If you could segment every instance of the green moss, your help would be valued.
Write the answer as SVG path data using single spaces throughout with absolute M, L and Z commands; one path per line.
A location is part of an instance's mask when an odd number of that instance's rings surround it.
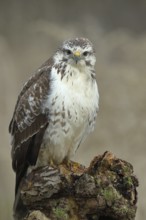
M 132 219 L 130 220 L 134 219 L 136 212 L 136 208 L 131 206 L 130 207 L 125 204 L 125 205 L 118 207 L 120 206 L 116 207 L 114 206 L 113 208 L 116 215 L 125 216 L 125 219 L 127 215 L 128 219 Z
M 97 177 L 94 177 L 95 182 L 98 187 L 100 187 L 102 183 L 101 178 L 100 179 L 97 175 Z
M 119 196 L 115 190 L 113 189 L 115 188 L 113 188 L 109 186 L 109 187 L 103 190 L 102 189 L 102 193 L 105 199 L 107 204 L 110 206 L 115 202 L 115 200 L 119 198 Z
M 66 211 L 64 209 L 60 208 L 54 208 L 53 210 L 54 216 L 55 214 L 56 219 L 61 220 L 67 220 L 68 218 L 68 214 L 66 214 Z
M 124 205 L 120 207 L 114 207 L 114 209 L 115 213 L 121 215 L 121 214 L 125 216 L 128 212 L 129 210 L 126 205 Z
M 103 190 L 103 194 L 105 199 L 108 200 L 112 200 L 113 198 L 113 189 L 112 188 L 108 188 L 108 189 Z
M 133 168 L 132 165 L 127 163 L 125 167 L 124 165 L 122 168 L 125 174 L 129 175 L 133 172 Z
M 133 186 L 133 182 L 131 178 L 132 177 L 126 177 L 122 180 L 124 181 L 124 185 L 127 186 L 125 187 L 129 189 L 130 188 Z

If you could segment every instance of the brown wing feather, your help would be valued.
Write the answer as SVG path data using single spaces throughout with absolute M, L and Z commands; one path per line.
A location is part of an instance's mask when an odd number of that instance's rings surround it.
M 46 65 L 46 64 L 40 68 L 29 80 L 24 86 L 18 98 L 12 119 L 9 126 L 9 131 L 12 136 L 12 152 L 11 150 L 12 158 L 12 164 L 13 168 L 16 173 L 16 193 L 18 188 L 18 187 L 22 177 L 23 177 L 29 165 L 35 165 L 38 155 L 43 136 L 47 125 L 48 125 L 48 118 L 46 114 L 42 112 L 42 108 L 41 107 L 47 96 L 49 91 L 50 80 L 49 78 L 51 67 Z M 47 64 L 51 64 L 50 60 Z
M 18 108 L 18 104 L 20 107 L 20 103 L 24 94 L 37 82 L 40 80 L 38 79 L 42 77 L 42 75 L 47 79 L 45 76 L 47 74 L 43 73 L 46 72 L 50 71 L 50 69 L 53 64 L 53 58 L 51 58 L 48 60 L 36 71 L 24 85 L 18 97 L 15 107 L 12 119 L 9 125 L 9 133 L 13 134 L 14 131 L 12 130 L 16 127 L 13 125 L 15 116 L 17 114 L 16 112 Z

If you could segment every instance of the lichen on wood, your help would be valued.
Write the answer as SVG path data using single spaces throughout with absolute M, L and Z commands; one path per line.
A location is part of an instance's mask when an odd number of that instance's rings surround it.
M 61 165 L 57 168 L 47 167 L 49 166 L 41 167 L 33 171 L 22 181 L 20 192 L 20 197 L 23 203 L 22 209 L 25 208 L 25 218 L 20 218 L 19 213 L 14 213 L 14 217 L 19 215 L 19 219 L 32 220 L 115 220 L 134 220 L 136 214 L 137 192 L 136 188 L 138 185 L 138 181 L 133 172 L 133 168 L 131 164 L 123 160 L 116 158 L 111 152 L 105 152 L 105 153 L 94 158 L 91 162 L 89 167 L 87 168 L 82 165 L 75 162 L 70 162 L 68 166 L 64 165 Z

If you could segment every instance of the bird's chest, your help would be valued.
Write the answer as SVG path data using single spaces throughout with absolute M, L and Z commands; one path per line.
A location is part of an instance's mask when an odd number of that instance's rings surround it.
M 51 92 L 48 97 L 46 101 L 45 107 L 48 109 L 48 114 L 49 122 L 53 124 L 55 126 L 56 123 L 61 123 L 59 124 L 63 127 L 68 124 L 75 125 L 75 127 L 80 126 L 88 120 L 89 116 L 90 115 L 95 111 L 97 99 L 96 94 L 96 88 L 86 77 L 82 75 L 77 77 L 77 78 L 71 74 L 67 76 L 65 76 L 61 79 L 56 77 L 56 80 L 52 81 L 53 85 L 52 86 Z
M 59 92 L 59 91 L 54 92 L 50 98 L 49 103 L 51 102 L 48 107 L 49 107 L 49 111 L 48 118 L 50 126 L 55 128 L 56 129 L 64 131 L 65 134 L 69 133 L 72 129 L 76 129 L 80 127 L 86 122 L 89 115 L 89 111 L 86 104 L 85 105 L 83 101 L 82 103 L 82 99 L 84 99 L 84 96 L 82 94 L 78 95 L 72 91 L 68 89 L 65 89 L 65 91 L 63 91 L 64 89 L 63 90 Z
M 50 90 L 44 106 L 44 111 L 47 112 L 49 124 L 47 130 L 45 137 L 46 140 L 50 139 L 50 142 L 54 143 L 62 141 L 62 143 L 71 140 L 76 142 L 83 137 L 85 133 L 88 134 L 92 130 L 93 130 L 96 113 L 98 106 L 98 92 L 96 82 L 91 79 L 86 73 L 76 72 L 76 70 L 65 70 L 69 73 L 63 76 L 57 73 L 55 69 L 52 72 L 52 82 Z
M 70 77 L 63 77 L 62 80 L 57 75 L 55 79 L 53 77 L 52 82 L 51 91 L 48 96 L 44 105 L 44 110 L 48 116 L 48 126 L 44 135 L 43 142 L 41 149 L 46 149 L 45 154 L 43 152 L 43 158 L 46 157 L 48 158 L 47 155 L 51 155 L 51 156 L 56 163 L 60 163 L 65 157 L 71 158 L 69 157 L 74 154 L 74 153 L 82 141 L 83 141 L 94 126 L 91 122 L 95 121 L 96 112 L 98 105 L 98 94 L 96 82 L 93 84 L 83 77 L 78 77 L 76 78 L 71 75 Z M 48 159 L 44 160 L 47 161 Z M 57 150 L 60 149 L 60 151 Z M 41 151 L 44 152 L 44 150 Z

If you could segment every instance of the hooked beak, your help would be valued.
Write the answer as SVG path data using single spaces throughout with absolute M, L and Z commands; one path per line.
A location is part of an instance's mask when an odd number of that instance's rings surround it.
M 81 55 L 80 51 L 75 51 L 73 54 L 73 59 L 74 59 L 76 63 L 81 59 Z

